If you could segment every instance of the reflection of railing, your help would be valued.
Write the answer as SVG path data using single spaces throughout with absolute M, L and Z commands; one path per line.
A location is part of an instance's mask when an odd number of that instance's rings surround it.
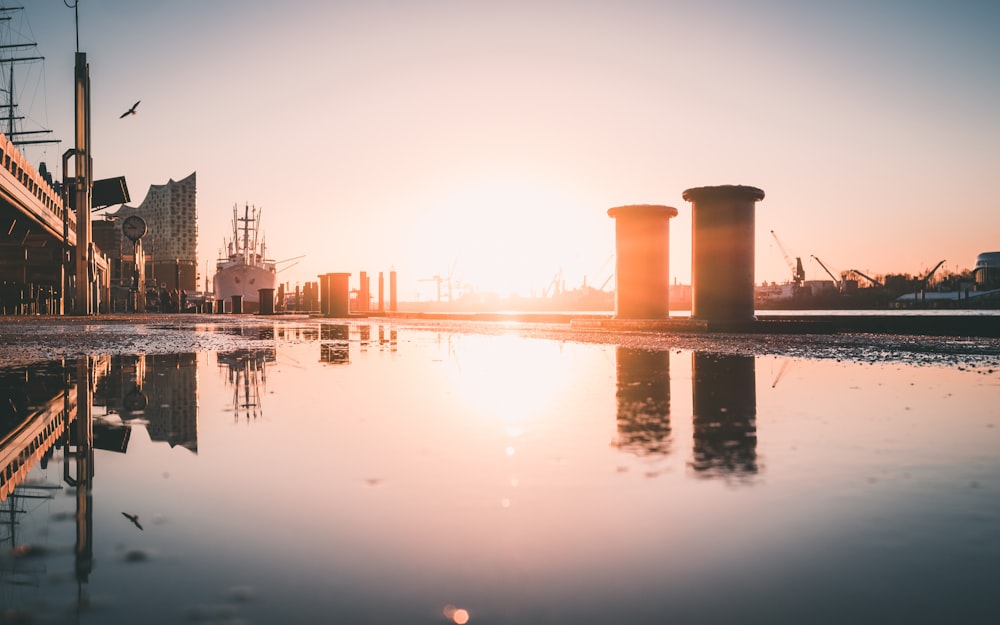
M 54 445 L 56 441 L 65 431 L 67 426 L 76 418 L 77 398 L 76 386 L 61 392 L 50 400 L 40 409 L 0 441 L 0 501 L 6 499 L 17 485 L 23 481 L 34 464 Z

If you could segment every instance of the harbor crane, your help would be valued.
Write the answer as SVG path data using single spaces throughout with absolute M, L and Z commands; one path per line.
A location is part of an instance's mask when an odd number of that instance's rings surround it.
M 805 278 L 805 274 L 800 257 L 796 257 L 794 264 L 789 254 L 775 232 L 772 230 L 770 231 L 778 246 L 789 268 L 792 272 L 792 281 L 796 287 L 801 287 Z
M 442 284 L 445 284 L 447 288 L 447 301 L 453 301 L 452 294 L 452 278 L 458 259 L 456 258 L 449 267 L 448 274 L 446 277 L 436 274 L 428 278 L 422 278 L 417 280 L 421 282 L 436 282 L 436 302 L 442 302 Z
M 867 275 L 856 269 L 851 269 L 846 273 L 852 273 L 857 275 L 871 282 L 873 286 L 878 287 L 884 286 L 873 278 Z
M 565 290 L 565 286 L 563 276 L 563 270 L 561 266 L 555 275 L 552 278 L 549 284 L 542 290 L 542 297 L 545 298 L 551 296 L 557 296 Z
M 811 258 L 815 260 L 824 270 L 831 278 L 838 289 L 842 288 L 842 284 L 841 280 L 837 278 L 831 270 L 815 255 L 811 255 Z
M 941 259 L 927 274 L 927 275 L 922 278 L 918 278 L 918 283 L 921 290 L 926 290 L 928 282 L 937 270 L 947 261 Z
M 914 287 L 915 299 L 918 295 L 921 302 L 925 300 L 928 283 L 935 272 L 947 261 L 941 260 L 922 278 L 918 277 L 914 279 Z

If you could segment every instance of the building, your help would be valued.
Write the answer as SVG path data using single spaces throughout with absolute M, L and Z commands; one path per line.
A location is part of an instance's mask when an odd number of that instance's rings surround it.
M 150 186 L 145 198 L 138 207 L 123 205 L 108 217 L 120 226 L 121 222 L 130 215 L 138 215 L 146 222 L 147 230 L 142 240 L 147 286 L 164 286 L 168 289 L 197 290 L 197 243 L 198 235 L 196 193 L 196 171 L 177 182 L 171 179 L 165 184 Z M 117 227 L 118 245 L 103 251 L 114 256 L 116 246 L 118 250 L 132 250 L 132 245 Z

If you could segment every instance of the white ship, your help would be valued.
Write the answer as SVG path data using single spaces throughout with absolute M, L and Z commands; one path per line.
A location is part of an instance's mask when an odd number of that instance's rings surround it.
M 246 204 L 243 217 L 239 217 L 237 206 L 233 207 L 233 238 L 225 243 L 226 253 L 217 260 L 216 271 L 213 280 L 213 287 L 216 301 L 224 302 L 228 311 L 233 304 L 233 296 L 241 296 L 242 312 L 260 312 L 260 289 L 274 289 L 276 282 L 276 261 L 266 258 L 266 246 L 260 230 L 260 221 L 261 211 Z

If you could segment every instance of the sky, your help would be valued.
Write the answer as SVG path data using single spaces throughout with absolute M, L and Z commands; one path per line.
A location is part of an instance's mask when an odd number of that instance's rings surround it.
M 435 298 L 435 275 L 480 292 L 538 294 L 559 275 L 567 288 L 613 284 L 614 226 L 608 208 L 639 203 L 674 205 L 680 213 L 670 221 L 670 280 L 690 284 L 691 205 L 681 197 L 685 188 L 729 184 L 759 186 L 767 195 L 756 207 L 756 281 L 787 281 L 792 273 L 781 250 L 802 259 L 808 280 L 828 277 L 813 256 L 836 272 L 857 268 L 869 275 L 925 273 L 944 259 L 943 271 L 971 270 L 979 253 L 1000 250 L 1000 206 L 992 191 L 1000 159 L 1000 3 L 962 0 L 844 0 L 836 2 L 709 0 L 504 0 L 282 0 L 79 0 L 79 46 L 90 66 L 94 177 L 126 176 L 134 207 L 152 186 L 197 173 L 199 270 L 209 272 L 231 228 L 232 207 L 248 203 L 261 208 L 270 255 L 280 261 L 279 281 L 295 285 L 329 272 L 369 273 L 397 271 L 400 300 Z M 22 28 L 39 46 L 38 86 L 18 97 L 28 127 L 50 128 L 62 144 L 24 150 L 61 177 L 61 154 L 73 145 L 73 62 L 77 44 L 72 0 L 27 0 Z M 138 99 L 137 115 L 118 119 Z

